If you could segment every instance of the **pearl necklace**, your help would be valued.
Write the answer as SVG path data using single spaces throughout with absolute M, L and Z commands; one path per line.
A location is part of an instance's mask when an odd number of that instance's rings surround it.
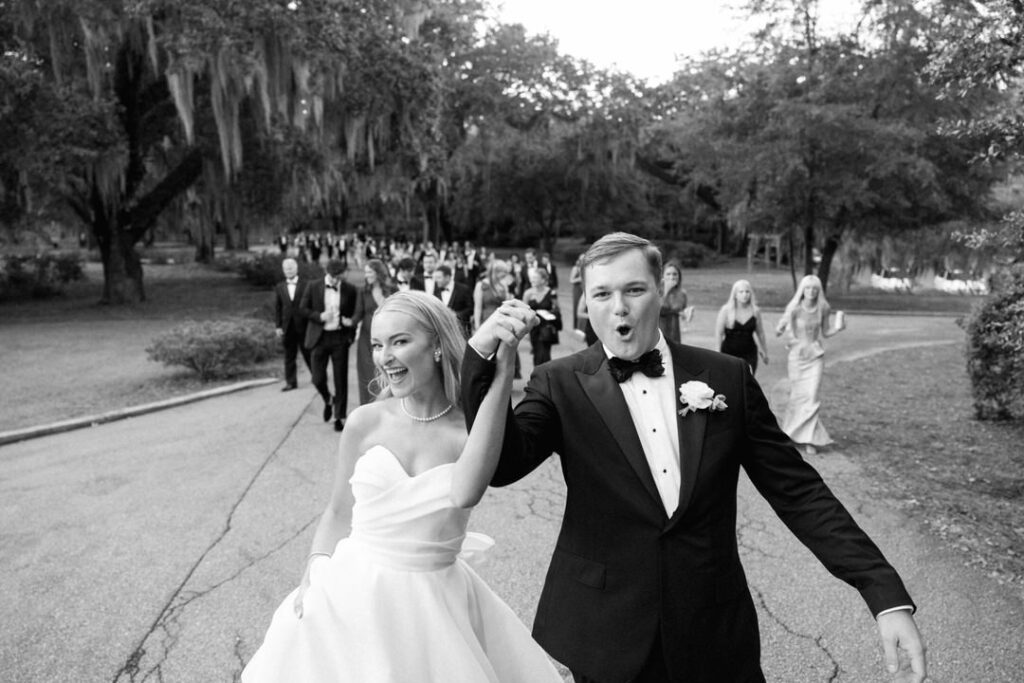
M 427 417 L 419 417 L 410 413 L 406 407 L 404 397 L 400 401 L 400 405 L 403 411 L 407 416 L 416 421 L 425 423 L 434 421 L 442 417 L 452 410 L 454 404 L 450 404 L 440 412 L 435 415 Z

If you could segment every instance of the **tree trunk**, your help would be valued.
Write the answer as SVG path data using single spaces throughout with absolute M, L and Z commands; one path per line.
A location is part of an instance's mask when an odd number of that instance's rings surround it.
M 822 254 L 818 272 L 819 279 L 821 280 L 823 293 L 827 292 L 832 261 L 840 243 L 840 235 L 829 235 L 826 239 Z
M 110 225 L 105 218 L 94 221 L 93 230 L 99 245 L 104 269 L 104 289 L 100 304 L 117 305 L 143 302 L 145 298 L 143 283 L 143 271 L 140 258 L 126 231 L 118 225 Z

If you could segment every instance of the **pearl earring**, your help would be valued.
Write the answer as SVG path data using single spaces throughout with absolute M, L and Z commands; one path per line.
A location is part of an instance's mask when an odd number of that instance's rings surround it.
M 435 349 L 434 354 L 434 361 L 436 362 L 440 362 L 441 358 L 441 352 L 439 349 Z

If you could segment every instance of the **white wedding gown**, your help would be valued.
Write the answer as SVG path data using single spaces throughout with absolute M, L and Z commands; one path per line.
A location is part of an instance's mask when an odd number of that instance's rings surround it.
M 562 678 L 513 612 L 458 555 L 477 540 L 465 532 L 471 510 L 453 507 L 450 498 L 453 464 L 441 465 L 411 478 L 388 448 L 373 446 L 357 461 L 351 481 L 355 500 L 350 537 L 340 541 L 331 557 L 313 560 L 310 587 L 304 599 L 304 616 L 298 620 L 293 611 L 294 592 L 277 608 L 263 643 L 242 672 L 241 682 L 351 683 L 561 683 Z

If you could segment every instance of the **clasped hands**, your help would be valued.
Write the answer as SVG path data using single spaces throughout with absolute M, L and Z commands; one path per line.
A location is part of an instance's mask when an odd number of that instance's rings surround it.
M 497 352 L 500 344 L 504 343 L 514 349 L 518 344 L 539 322 L 539 318 L 535 311 L 522 301 L 511 299 L 506 301 L 490 316 L 484 321 L 470 339 L 469 343 L 481 356 L 488 358 Z

